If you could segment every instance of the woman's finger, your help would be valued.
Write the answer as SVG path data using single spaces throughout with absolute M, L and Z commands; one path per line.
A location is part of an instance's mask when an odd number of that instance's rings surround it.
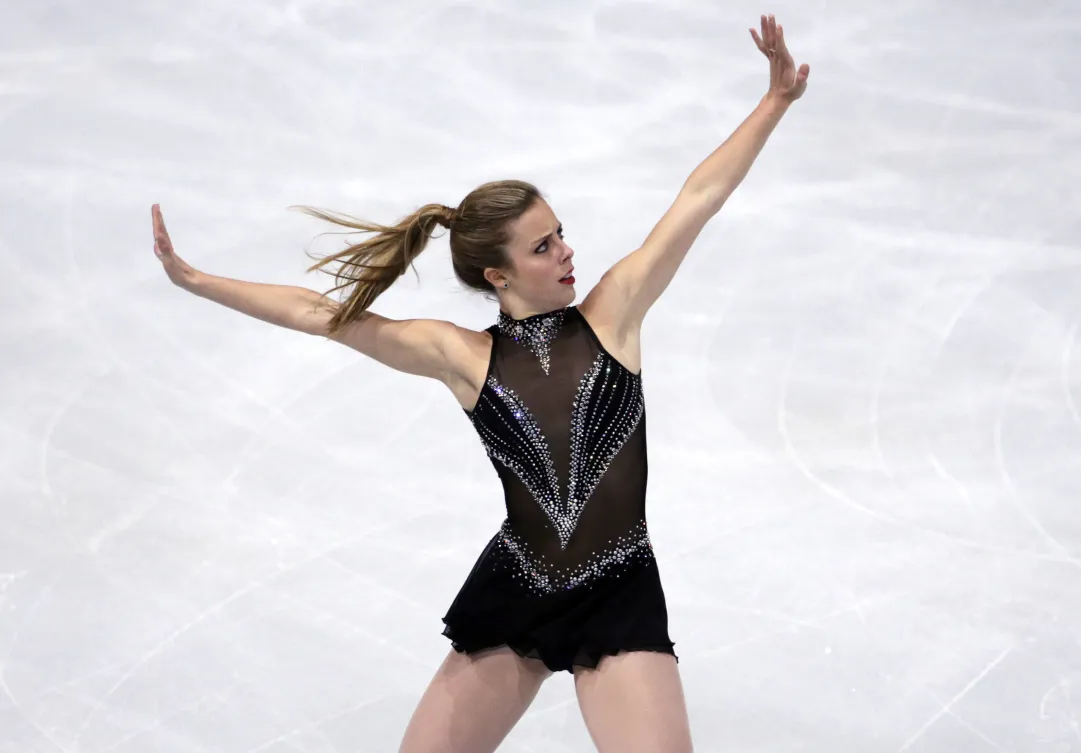
M 750 32 L 755 43 L 758 48 L 763 54 L 767 54 L 766 48 L 761 38 L 755 30 L 751 27 Z
M 155 204 L 155 238 L 161 245 L 166 250 L 170 245 L 169 235 L 159 208 Z
M 794 61 L 789 51 L 788 50 L 784 39 L 783 26 L 778 26 L 778 36 L 777 49 L 781 59 L 790 65 L 794 65 Z

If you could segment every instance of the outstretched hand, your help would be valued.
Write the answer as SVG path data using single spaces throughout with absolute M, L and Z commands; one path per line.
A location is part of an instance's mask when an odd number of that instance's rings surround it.
M 792 102 L 800 98 L 806 89 L 810 66 L 805 63 L 796 68 L 794 61 L 785 44 L 783 27 L 778 25 L 773 15 L 761 16 L 761 36 L 751 27 L 750 32 L 758 48 L 770 61 L 770 85 L 768 94 L 782 99 L 787 102 Z
M 172 282 L 182 288 L 186 288 L 194 281 L 197 271 L 175 254 L 170 238 L 164 224 L 159 205 L 155 204 L 152 208 L 152 217 L 154 240 L 154 253 L 162 263 L 165 271 Z

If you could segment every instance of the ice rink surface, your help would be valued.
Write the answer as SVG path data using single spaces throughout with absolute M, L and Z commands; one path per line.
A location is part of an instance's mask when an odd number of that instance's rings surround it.
M 303 269 L 343 240 L 288 206 L 309 204 L 388 223 L 428 201 L 454 205 L 479 182 L 510 177 L 533 181 L 546 193 L 576 251 L 579 301 L 609 265 L 639 245 L 693 168 L 730 134 L 767 90 L 767 65 L 747 33 L 762 12 L 776 12 L 797 61 L 812 64 L 808 93 L 788 112 L 747 179 L 706 230 L 645 324 L 644 367 L 650 446 L 650 521 L 699 752 L 1064 753 L 1081 749 L 1081 7 L 1070 1 L 734 2 L 461 1 L 12 2 L 0 10 L 0 753 L 320 753 L 393 751 L 420 694 L 449 647 L 439 619 L 503 515 L 499 482 L 468 422 L 444 386 L 393 372 L 337 344 L 272 327 L 188 295 L 169 283 L 152 251 L 150 204 L 160 202 L 179 255 L 207 273 L 327 290 L 332 280 Z M 480 329 L 494 322 L 497 306 L 454 282 L 445 236 L 373 308 L 388 317 L 439 317 Z M 566 674 L 551 679 L 501 750 L 581 753 L 592 749 Z

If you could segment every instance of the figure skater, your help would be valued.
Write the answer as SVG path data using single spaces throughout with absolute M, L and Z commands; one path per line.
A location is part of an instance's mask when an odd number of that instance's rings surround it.
M 309 272 L 338 261 L 335 290 L 353 288 L 341 304 L 311 290 L 226 279 L 196 271 L 174 253 L 157 204 L 152 209 L 155 250 L 171 280 L 186 291 L 270 323 L 338 341 L 394 369 L 439 380 L 449 388 L 476 431 L 503 485 L 507 513 L 501 528 L 486 546 L 443 619 L 452 648 L 420 701 L 404 733 L 400 753 L 484 753 L 495 750 L 529 706 L 543 681 L 555 671 L 572 672 L 580 709 L 593 742 L 600 753 L 680 753 L 693 749 L 674 645 L 668 636 L 666 603 L 646 524 L 647 451 L 639 337 L 644 317 L 672 279 L 694 240 L 741 182 L 781 117 L 806 88 L 809 66 L 796 67 L 772 14 L 750 35 L 770 63 L 769 91 L 739 128 L 691 173 L 671 206 L 639 248 L 615 263 L 576 307 L 573 257 L 555 213 L 533 185 L 513 180 L 485 183 L 468 194 L 456 208 L 429 203 L 393 226 L 375 225 L 305 208 L 309 214 L 374 236 L 312 266 Z M 367 310 L 379 295 L 406 271 L 438 225 L 448 229 L 454 272 L 463 285 L 498 297 L 497 322 L 480 333 L 436 320 L 391 320 Z

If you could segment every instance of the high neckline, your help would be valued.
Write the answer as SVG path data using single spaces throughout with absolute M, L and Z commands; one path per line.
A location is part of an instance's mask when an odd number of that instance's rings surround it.
M 498 312 L 498 320 L 501 325 L 505 324 L 510 326 L 527 323 L 549 317 L 563 316 L 570 306 L 566 306 L 546 312 L 531 315 L 521 319 L 517 319 L 513 317 L 500 308 Z
M 515 319 L 500 308 L 497 325 L 500 333 L 513 340 L 532 352 L 540 361 L 543 371 L 547 375 L 550 369 L 550 346 L 561 328 L 569 306 L 551 311 L 537 314 L 521 319 Z

